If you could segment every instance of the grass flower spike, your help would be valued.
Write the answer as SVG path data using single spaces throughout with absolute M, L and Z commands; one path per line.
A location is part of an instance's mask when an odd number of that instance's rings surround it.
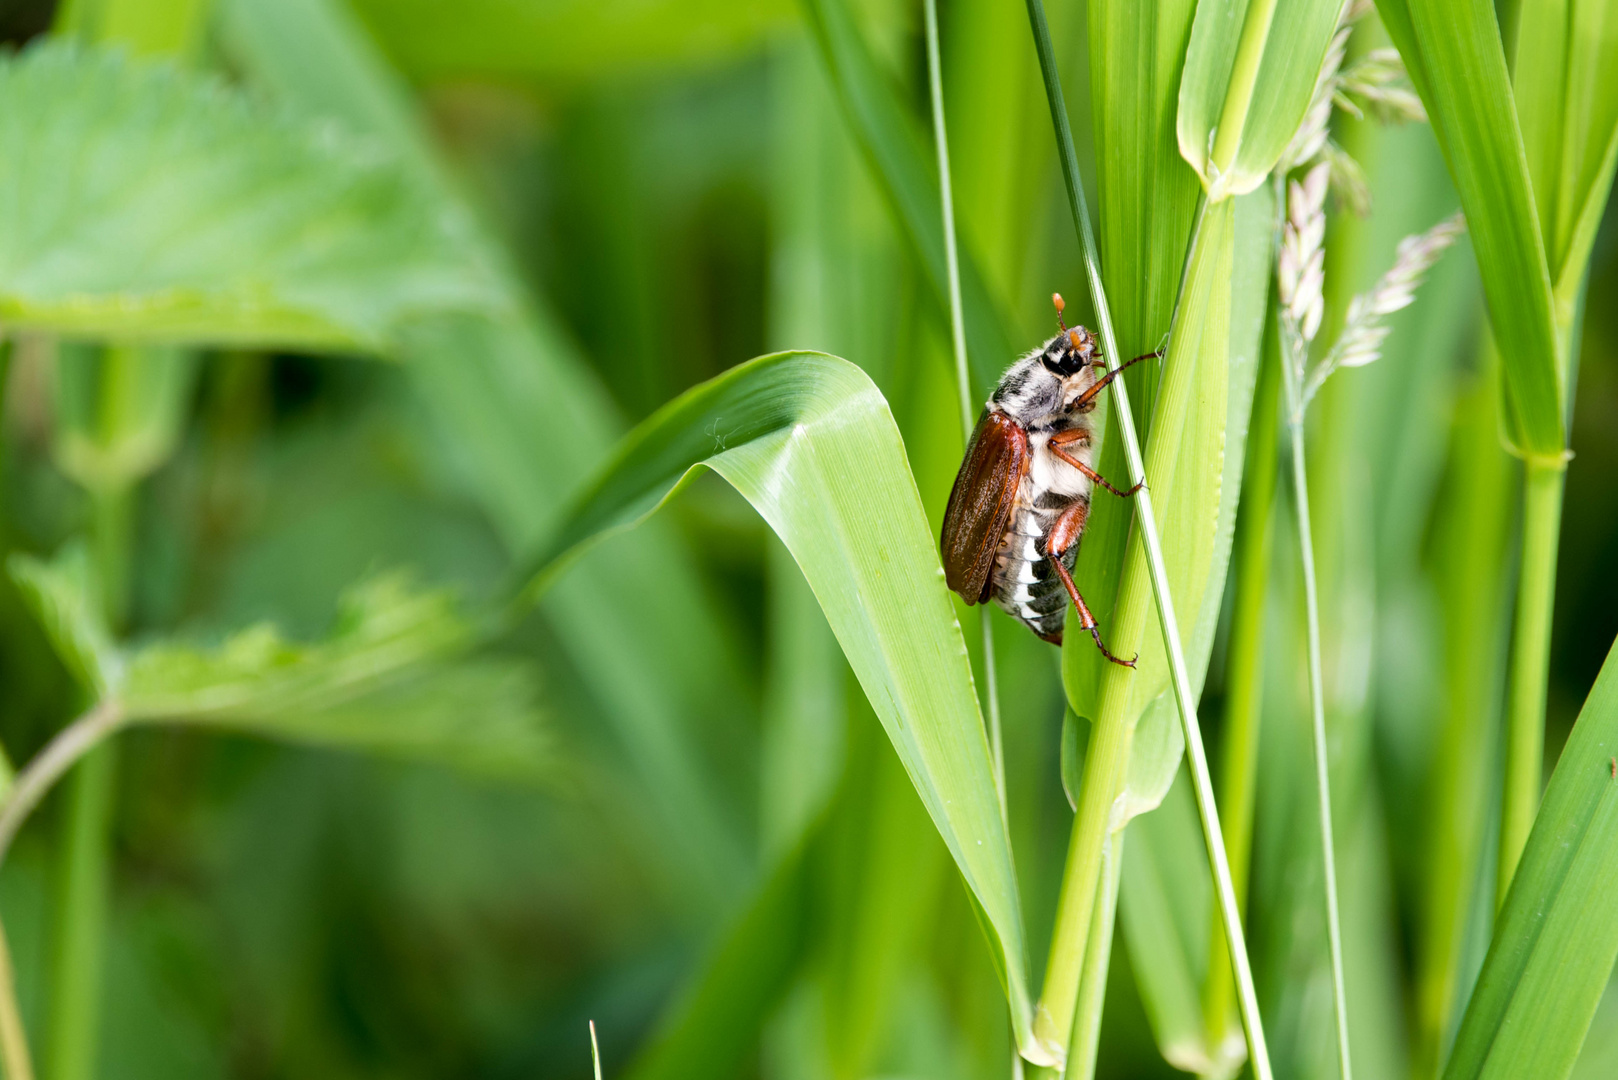
M 1323 275 L 1325 221 L 1324 204 L 1329 184 L 1330 164 L 1321 161 L 1301 181 L 1291 181 L 1287 201 L 1288 212 L 1283 228 L 1278 264 L 1278 281 L 1283 326 L 1295 339 L 1293 352 L 1299 365 L 1306 347 L 1318 333 L 1324 310 Z
M 1392 329 L 1383 323 L 1384 317 L 1410 305 L 1428 270 L 1465 229 L 1464 216 L 1458 211 L 1425 232 L 1405 237 L 1398 245 L 1395 263 L 1379 280 L 1370 292 L 1357 295 L 1350 303 L 1343 331 L 1324 360 L 1311 373 L 1304 387 L 1303 402 L 1305 406 L 1326 379 L 1339 367 L 1362 367 L 1380 358 L 1382 343 Z

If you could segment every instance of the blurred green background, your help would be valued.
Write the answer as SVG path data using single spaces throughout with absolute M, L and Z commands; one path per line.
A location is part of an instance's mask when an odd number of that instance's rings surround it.
M 97 1077 L 588 1077 L 587 1019 L 597 1022 L 607 1075 L 625 1075 L 739 912 L 801 842 L 783 974 L 735 1008 L 743 1076 L 1006 1076 L 1010 1056 L 1003 1001 L 983 937 L 945 852 L 784 552 L 729 487 L 703 480 L 662 517 L 575 571 L 573 594 L 548 604 L 489 647 L 537 681 L 550 758 L 536 780 L 493 779 L 435 760 L 283 745 L 250 736 L 151 727 L 119 736 L 111 838 Z M 333 355 L 207 349 L 183 398 L 176 448 L 137 488 L 129 533 L 128 637 L 213 637 L 264 619 L 298 639 L 323 635 L 345 587 L 399 567 L 475 601 L 499 598 L 544 514 L 598 460 L 613 437 L 683 390 L 747 358 L 782 347 L 826 348 L 865 367 L 894 407 L 929 514 L 939 519 L 961 447 L 944 313 L 846 120 L 802 11 L 789 0 L 298 0 L 273 18 L 251 0 L 200 2 L 176 63 L 218 73 L 276 109 L 336 119 L 335 139 L 378 140 L 406 159 L 427 150 L 445 199 L 467 206 L 496 263 L 528 296 L 522 349 L 426 328 L 398 363 Z M 1352 618 L 1372 628 L 1358 702 L 1333 721 L 1365 737 L 1357 782 L 1344 785 L 1350 966 L 1369 995 L 1366 1076 L 1411 1069 L 1426 834 L 1416 827 L 1445 716 L 1469 685 L 1499 687 L 1508 625 L 1503 547 L 1456 507 L 1479 468 L 1493 469 L 1502 506 L 1517 496 L 1492 428 L 1494 379 L 1478 382 L 1482 297 L 1464 244 L 1396 325 L 1386 360 L 1339 376 L 1316 410 L 1344 489 L 1322 497 L 1351 554 L 1326 565 L 1360 585 Z M 945 73 L 960 229 L 1022 349 L 1048 335 L 1050 291 L 1086 305 L 1022 7 L 942 2 Z M 1546 761 L 1551 764 L 1618 628 L 1618 219 L 1609 208 L 1592 260 L 1562 532 Z M 1290 899 L 1310 828 L 1290 829 L 1288 762 L 1307 753 L 1298 644 L 1282 625 L 1268 673 L 1267 779 L 1261 782 L 1253 909 L 1255 961 L 1283 1075 L 1329 1075 L 1322 935 Z M 1057 770 L 1062 711 L 1056 652 L 997 617 L 1012 826 L 1035 957 L 1043 956 L 1070 819 Z M 61 415 L 47 344 L 23 336 L 9 342 L 0 446 L 0 545 L 44 557 L 89 529 L 94 508 L 52 455 Z M 1340 119 L 1338 137 L 1367 167 L 1374 212 L 1333 226 L 1327 288 L 1337 311 L 1384 267 L 1399 236 L 1425 228 L 1455 205 L 1430 132 Z M 26 827 L 0 880 L 0 899 L 36 1052 L 44 1045 L 63 800 L 55 796 Z M 20 765 L 83 703 L 10 580 L 0 587 L 0 742 Z M 926 109 L 919 3 L 855 3 L 859 27 L 920 127 Z M 1113 963 L 1099 1068 L 1107 1077 L 1166 1075 L 1122 947 Z M 1081 3 L 1051 3 L 1083 155 L 1089 113 Z M 0 34 L 14 48 L 53 25 L 51 3 L 0 3 Z M 1276 543 L 1276 621 L 1297 605 L 1292 547 Z M 785 750 L 771 734 L 788 714 L 807 718 L 823 745 Z M 821 768 L 835 794 L 806 830 L 801 788 Z M 1216 747 L 1223 681 L 1217 646 L 1203 710 Z M 1445 650 L 1470 631 L 1483 639 L 1466 667 L 1445 673 Z M 1470 730 L 1491 746 L 1500 724 L 1484 704 Z M 1452 581 L 1457 558 L 1470 551 L 1485 573 Z M 1618 1026 L 1610 992 L 1591 1044 Z M 1476 589 L 1474 625 L 1445 620 Z M 363 104 L 400 90 L 398 111 Z

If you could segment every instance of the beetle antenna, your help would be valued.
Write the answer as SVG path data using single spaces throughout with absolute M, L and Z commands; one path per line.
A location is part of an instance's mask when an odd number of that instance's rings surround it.
M 1067 331 L 1063 317 L 1063 313 L 1065 309 L 1065 303 L 1060 293 L 1052 293 L 1052 301 L 1057 313 L 1059 326 L 1065 335 Z

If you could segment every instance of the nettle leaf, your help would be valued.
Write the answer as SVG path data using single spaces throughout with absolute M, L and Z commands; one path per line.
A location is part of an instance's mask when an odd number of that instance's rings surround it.
M 757 358 L 689 391 L 630 432 L 608 465 L 589 483 L 536 563 L 535 592 L 559 575 L 569 553 L 606 534 L 631 526 L 662 505 L 702 467 L 730 481 L 772 527 L 796 560 L 980 910 L 1008 993 L 1018 1045 L 1033 1047 L 1020 902 L 1008 834 L 992 772 L 987 741 L 966 649 L 901 437 L 882 395 L 858 366 L 821 353 L 796 352 Z
M 96 700 L 116 700 L 122 723 L 178 723 L 210 726 L 303 743 L 422 758 L 508 779 L 532 779 L 550 773 L 551 747 L 537 705 L 538 690 L 531 667 L 513 659 L 471 654 L 478 633 L 450 592 L 417 590 L 403 575 L 382 576 L 357 585 L 342 596 L 333 629 L 324 640 L 308 643 L 288 640 L 268 623 L 251 627 L 210 646 L 165 639 L 127 650 L 116 644 L 106 629 L 91 561 L 82 545 L 70 545 L 49 562 L 14 554 L 9 568 L 66 667 Z
M 367 580 L 343 595 L 331 635 L 313 644 L 287 640 L 267 623 L 241 631 L 212 648 L 162 641 L 132 651 L 119 697 L 129 720 L 202 724 L 295 741 L 439 760 L 479 772 L 521 777 L 543 773 L 550 757 L 549 741 L 540 724 L 532 669 L 515 661 L 468 656 L 477 632 L 448 591 L 417 591 L 400 575 Z
M 82 543 L 71 543 L 49 562 L 24 554 L 13 554 L 8 561 L 8 570 L 70 675 L 98 699 L 108 693 L 121 679 L 122 661 L 102 614 L 103 605 L 88 551 Z
M 233 343 L 387 351 L 397 324 L 422 312 L 500 305 L 503 290 L 466 241 L 470 225 L 371 145 L 342 137 L 333 126 L 298 122 L 270 112 L 212 78 L 50 41 L 0 61 L 0 318 L 9 330 L 32 329 L 73 337 L 187 343 Z

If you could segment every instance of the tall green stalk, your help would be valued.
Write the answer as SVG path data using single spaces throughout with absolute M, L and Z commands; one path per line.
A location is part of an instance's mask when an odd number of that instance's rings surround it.
M 1245 917 L 1250 872 L 1264 667 L 1263 632 L 1268 591 L 1278 454 L 1280 369 L 1279 342 L 1274 320 L 1269 318 L 1255 396 L 1234 545 L 1236 575 L 1228 651 L 1219 799 L 1236 900 Z M 1229 1025 L 1234 989 L 1229 951 L 1222 933 L 1210 934 L 1208 967 L 1203 996 L 1205 1031 L 1210 1047 L 1218 1045 Z M 1217 930 L 1220 914 L 1216 904 L 1211 914 Z
M 968 362 L 946 125 L 944 107 L 936 0 L 925 0 L 924 6 L 931 112 L 939 175 L 953 353 L 964 440 L 969 442 L 976 421 Z M 1006 800 L 1002 727 L 999 705 L 994 644 L 990 609 L 986 604 L 980 611 L 989 740 L 996 783 L 1004 814 Z
M 47 1080 L 90 1080 L 96 1074 L 107 917 L 112 819 L 117 770 L 116 743 L 107 743 L 89 751 L 69 775 L 56 848 L 57 865 L 53 888 L 55 917 L 52 923 L 50 1004 L 45 1053 Z M 128 551 L 132 492 L 127 485 L 92 492 L 92 549 L 102 592 L 103 612 L 109 626 L 120 630 L 126 621 L 128 600 Z M 108 356 L 105 389 L 110 394 L 123 384 L 123 370 L 134 362 L 129 354 Z
M 1114 618 L 1114 648 L 1128 651 L 1145 635 L 1147 580 L 1155 599 L 1211 867 L 1236 976 L 1252 1066 L 1259 1080 L 1270 1080 L 1271 1071 L 1246 948 L 1196 712 L 1196 704 L 1184 655 L 1150 490 L 1143 486 L 1134 498 L 1140 528 L 1131 543 Z M 1056 950 L 1064 936 L 1082 941 L 1087 936 L 1098 889 L 1101 860 L 1113 798 L 1122 786 L 1134 724 L 1123 719 L 1132 687 L 1130 680 L 1114 677 L 1104 682 L 1100 714 L 1094 726 L 1072 846 L 1064 876 L 1064 893 L 1072 886 L 1077 898 L 1072 911 L 1060 910 L 1052 960 L 1072 964 Z M 1050 36 L 1041 0 L 1026 0 L 1052 117 L 1070 206 L 1081 244 L 1105 354 L 1120 357 L 1105 293 Z M 1133 483 L 1144 484 L 1147 474 L 1124 380 L 1112 380 L 1113 399 Z M 1188 265 L 1196 265 L 1195 246 L 1216 240 L 1234 224 L 1233 206 L 1227 201 L 1202 207 Z M 1185 401 L 1190 364 L 1166 365 L 1159 402 Z M 1060 1017 L 1068 1000 L 1065 986 L 1057 982 L 1058 997 L 1043 1002 L 1035 1024 Z M 1161 434 L 1152 447 L 1154 462 L 1165 453 L 1166 437 Z M 1160 433 L 1180 430 L 1166 413 Z M 1139 547 L 1143 547 L 1147 574 L 1140 574 Z M 1086 882 L 1070 882 L 1069 873 L 1083 873 Z M 1077 971 L 1083 970 L 1083 945 L 1079 945 Z
M 1522 549 L 1509 679 L 1505 773 L 1495 907 L 1502 906 L 1538 810 L 1543 780 L 1544 723 L 1558 543 L 1565 476 L 1565 461 L 1530 458 L 1524 468 Z

